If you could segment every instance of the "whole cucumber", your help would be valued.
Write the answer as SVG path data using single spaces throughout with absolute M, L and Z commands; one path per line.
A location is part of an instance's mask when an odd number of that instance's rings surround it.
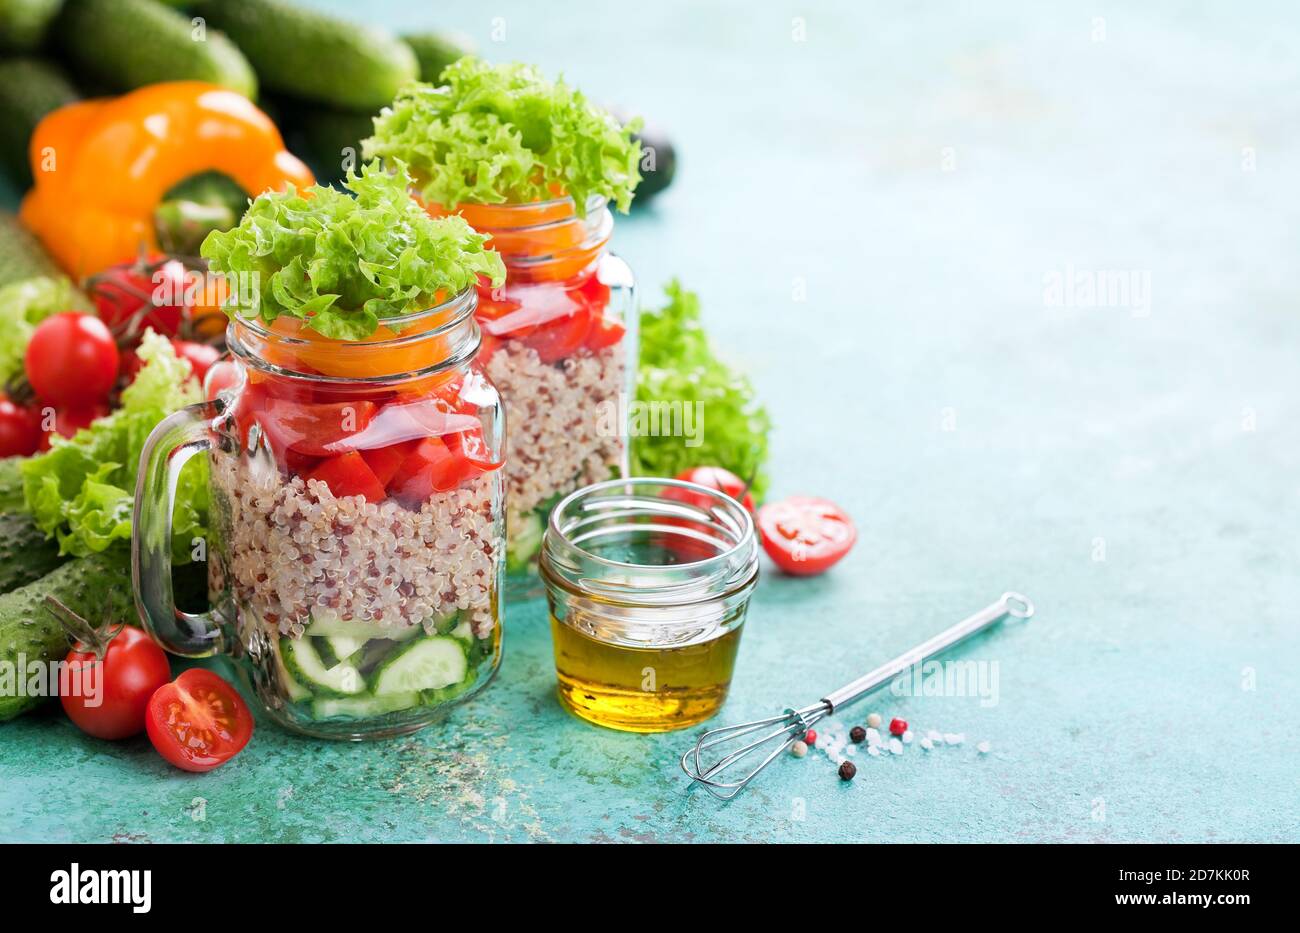
M 449 65 L 463 56 L 475 53 L 474 43 L 462 34 L 442 32 L 425 32 L 427 33 L 404 34 L 401 38 L 413 49 L 419 64 L 419 77 L 422 82 L 437 83 L 442 71 Z
M 62 0 L 0 0 L 0 52 L 30 52 L 39 48 L 45 39 L 48 28 L 60 9 Z
M 59 552 L 58 544 L 37 527 L 29 515 L 20 512 L 0 513 L 0 594 L 6 593 L 39 579 L 54 570 L 62 561 Z
M 236 45 L 201 18 L 192 18 L 155 0 L 68 0 L 52 29 L 79 76 L 107 88 L 123 91 L 158 82 L 180 80 L 202 80 L 228 88 L 255 99 L 258 85 L 252 67 Z
M 136 618 L 130 587 L 122 584 L 130 575 L 129 564 L 121 554 L 100 554 L 68 561 L 40 579 L 0 596 L 0 721 L 9 720 L 40 704 L 46 697 L 21 695 L 16 688 L 18 678 L 26 666 L 29 673 L 33 665 L 63 659 L 70 647 L 65 631 L 43 602 L 50 594 L 95 625 L 107 617 L 117 621 L 133 622 Z
M 46 114 L 81 97 L 72 82 L 58 65 L 44 59 L 21 57 L 0 61 L 0 167 L 21 187 L 30 186 L 32 179 L 29 157 L 29 143 L 36 126 Z
M 0 210 L 0 287 L 38 277 L 58 278 L 63 276 L 62 272 L 37 239 L 24 227 L 16 216 Z
M 207 0 L 200 8 L 210 24 L 227 32 L 252 63 L 262 84 L 268 89 L 344 109 L 372 110 L 390 103 L 400 87 L 419 78 L 419 65 L 411 48 L 384 29 L 344 20 L 278 0 Z

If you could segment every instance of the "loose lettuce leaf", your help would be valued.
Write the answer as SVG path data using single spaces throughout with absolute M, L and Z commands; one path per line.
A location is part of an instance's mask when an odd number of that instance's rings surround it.
M 698 465 L 722 466 L 744 479 L 752 478 L 751 490 L 757 500 L 767 488 L 767 477 L 763 469 L 768 453 L 768 435 L 771 425 L 767 411 L 757 402 L 751 382 L 716 356 L 700 322 L 699 297 L 673 280 L 665 288 L 669 304 L 657 311 L 643 311 L 640 318 L 640 359 L 637 384 L 637 401 L 643 406 L 662 403 L 698 404 L 703 420 L 698 446 L 688 446 L 686 437 L 633 435 L 631 455 L 634 474 L 671 477 Z
M 25 350 L 36 325 L 52 314 L 66 310 L 89 310 L 87 299 L 68 279 L 43 276 L 15 282 L 0 288 L 0 384 L 6 383 L 22 372 Z
M 268 192 L 254 199 L 236 228 L 207 235 L 200 251 L 213 270 L 227 275 L 232 297 L 227 309 L 269 322 L 284 313 L 304 320 L 311 328 L 328 337 L 344 340 L 363 340 L 376 330 L 379 319 L 427 309 L 439 291 L 450 297 L 485 275 L 497 286 L 504 281 L 504 267 L 498 254 L 484 248 L 485 239 L 458 216 L 432 219 L 407 193 L 411 182 L 400 161 L 389 172 L 376 162 L 363 167 L 361 175 L 350 174 L 344 183 L 354 196 L 329 187 L 314 186 L 304 192 Z
M 631 138 L 640 121 L 623 125 L 560 80 L 551 82 L 532 67 L 521 63 L 492 64 L 467 55 L 449 66 L 441 74 L 442 87 L 420 84 L 407 86 L 374 120 L 375 134 L 363 143 L 364 157 L 398 158 L 409 165 L 427 201 L 450 207 L 466 203 L 530 202 L 554 197 L 560 192 L 573 196 L 579 213 L 585 213 L 588 197 L 601 194 L 626 213 L 639 180 L 640 144 Z
M 147 330 L 138 352 L 143 365 L 132 384 L 122 392 L 122 406 L 69 439 L 54 438 L 51 451 L 26 459 L 21 467 L 25 505 L 41 529 L 57 538 L 62 554 L 81 556 L 129 544 L 135 483 L 141 449 L 155 425 L 174 410 L 201 400 L 202 394 L 188 361 L 177 357 L 169 341 Z M 193 458 L 180 473 L 173 524 L 173 560 L 182 563 L 189 560 L 193 538 L 205 536 L 208 497 L 205 459 Z

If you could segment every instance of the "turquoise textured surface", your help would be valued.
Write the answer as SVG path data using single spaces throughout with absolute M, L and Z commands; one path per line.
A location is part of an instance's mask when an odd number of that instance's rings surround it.
M 847 727 L 874 709 L 927 729 L 966 734 L 964 746 L 857 759 L 857 779 L 842 783 L 825 754 L 779 760 L 752 790 L 726 806 L 689 787 L 676 761 L 695 733 L 640 737 L 598 730 L 557 707 L 544 604 L 509 605 L 505 663 L 494 685 L 445 723 L 411 737 L 352 747 L 296 738 L 262 723 L 244 754 L 212 775 L 171 771 L 143 739 L 114 745 L 85 739 L 54 709 L 0 727 L 0 839 L 110 841 L 1295 841 L 1300 823 L 1300 394 L 1296 203 L 1300 134 L 1294 112 L 1300 38 L 1291 6 L 1080 3 L 529 4 L 503 1 L 492 6 L 371 3 L 374 19 L 399 28 L 454 27 L 474 36 L 488 57 L 528 59 L 667 128 L 682 159 L 677 183 L 649 209 L 619 221 L 614 245 L 636 268 L 648 302 L 672 274 L 702 294 L 708 327 L 729 356 L 750 371 L 775 420 L 771 495 L 818 493 L 841 503 L 859 523 L 856 550 L 827 577 L 796 581 L 767 570 L 753 602 L 731 697 L 719 721 L 749 718 L 812 700 L 1015 588 L 1034 598 L 1039 615 L 971 642 L 958 657 L 997 664 L 998 698 L 880 696 L 838 718 Z M 1108 269 L 1137 286 L 1119 306 L 1053 299 L 1055 282 L 1084 286 Z

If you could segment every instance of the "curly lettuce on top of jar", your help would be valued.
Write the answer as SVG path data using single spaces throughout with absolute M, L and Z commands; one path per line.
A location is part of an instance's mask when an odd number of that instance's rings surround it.
M 461 217 L 431 218 L 408 197 L 409 178 L 400 163 L 368 166 L 345 181 L 347 193 L 325 187 L 259 195 L 235 229 L 207 236 L 201 254 L 228 280 L 229 343 L 238 367 L 231 386 L 209 384 L 212 520 L 215 530 L 209 561 L 213 604 L 235 620 L 232 649 L 272 719 L 292 729 L 326 737 L 363 738 L 417 729 L 482 688 L 500 663 L 500 591 L 504 566 L 502 405 L 480 363 L 476 281 L 503 282 L 503 261 Z M 169 631 L 169 648 L 192 651 L 190 632 Z M 167 458 L 184 439 L 164 438 L 151 458 Z M 148 614 L 164 627 L 168 616 L 163 605 Z
M 490 235 L 490 247 L 505 260 L 505 287 L 480 279 L 478 317 L 484 336 L 486 368 L 504 397 L 508 413 L 507 461 L 509 570 L 527 585 L 535 568 L 546 518 L 553 504 L 574 489 L 627 472 L 626 402 L 632 395 L 635 361 L 634 279 L 627 264 L 608 250 L 614 224 L 610 203 L 625 214 L 640 178 L 636 120 L 624 125 L 561 80 L 552 80 L 525 63 L 492 64 L 467 56 L 446 67 L 438 84 L 409 85 L 374 121 L 375 134 L 362 145 L 365 158 L 402 159 L 413 175 L 412 196 L 434 217 L 460 214 L 477 231 Z

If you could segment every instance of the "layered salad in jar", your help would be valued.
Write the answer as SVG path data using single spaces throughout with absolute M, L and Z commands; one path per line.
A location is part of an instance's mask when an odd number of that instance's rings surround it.
M 500 592 L 504 563 L 502 409 L 497 392 L 476 359 L 481 338 L 473 316 L 478 278 L 501 281 L 502 262 L 460 217 L 432 218 L 409 200 L 403 167 L 391 165 L 348 177 L 349 194 L 320 186 L 301 193 L 268 193 L 256 199 L 237 228 L 208 236 L 201 250 L 213 269 L 227 276 L 232 317 L 228 340 L 237 364 L 228 375 L 215 370 L 207 389 L 220 400 L 211 470 L 216 541 L 208 558 L 215 605 L 230 605 L 254 689 L 284 724 L 312 734 L 360 738 L 416 728 L 484 685 L 499 663 L 501 640 Z
M 510 570 L 527 580 L 535 568 L 547 516 L 554 504 L 576 488 L 626 472 L 627 438 L 624 424 L 635 366 L 633 278 L 629 268 L 607 249 L 614 226 L 610 205 L 625 213 L 639 179 L 640 146 L 632 137 L 636 124 L 623 125 L 572 88 L 523 64 L 490 64 L 468 56 L 445 68 L 437 84 L 410 85 L 375 120 L 375 134 L 363 144 L 367 157 L 396 158 L 411 166 L 414 196 L 432 216 L 459 215 L 490 238 L 489 247 L 503 258 L 507 274 L 504 287 L 480 277 L 478 319 L 484 334 L 483 360 L 507 407 L 508 558 Z

